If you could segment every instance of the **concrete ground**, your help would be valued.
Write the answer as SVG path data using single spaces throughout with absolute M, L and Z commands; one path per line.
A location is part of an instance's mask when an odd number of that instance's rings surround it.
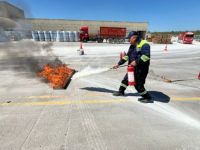
M 115 97 L 111 94 L 119 88 L 120 82 L 126 72 L 126 68 L 122 68 L 117 70 L 111 70 L 107 72 L 78 79 L 72 80 L 69 86 L 66 90 L 53 90 L 48 84 L 41 81 L 26 65 L 29 62 L 34 62 L 24 51 L 20 54 L 20 49 L 31 51 L 29 46 L 22 44 L 19 49 L 16 42 L 11 45 L 6 47 L 4 43 L 0 43 L 1 56 L 0 63 L 0 77 L 1 81 L 0 86 L 0 149 L 3 150 L 76 150 L 175 150 L 199 150 L 200 146 L 200 82 L 197 78 L 200 71 L 200 44 L 196 43 L 192 45 L 184 45 L 177 43 L 168 46 L 168 51 L 163 50 L 166 45 L 159 45 L 151 44 L 152 55 L 150 71 L 146 83 L 146 88 L 153 96 L 155 100 L 153 104 L 144 104 L 137 101 L 138 95 L 132 86 L 127 89 L 125 97 Z M 38 59 L 40 63 L 45 62 L 57 55 L 65 63 L 79 71 L 88 66 L 101 68 L 102 67 L 111 67 L 118 61 L 120 52 L 128 50 L 129 44 L 116 45 L 101 43 L 103 44 L 91 43 L 83 44 L 86 55 L 80 56 L 76 53 L 80 43 L 54 43 L 50 51 L 53 53 L 42 53 L 34 54 L 34 58 Z M 171 83 L 165 82 L 166 79 L 171 80 Z M 38 43 L 34 43 L 38 49 Z M 15 51 L 18 47 L 19 51 Z

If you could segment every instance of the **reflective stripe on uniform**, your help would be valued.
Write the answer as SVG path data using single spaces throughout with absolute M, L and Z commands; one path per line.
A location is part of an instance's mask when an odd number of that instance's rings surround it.
M 143 92 L 142 92 L 138 94 L 143 95 L 147 94 L 147 92 L 146 90 Z
M 141 49 L 143 45 L 147 43 L 147 41 L 145 40 L 141 40 L 140 43 L 137 44 L 137 49 Z
M 121 59 L 125 59 L 123 60 L 128 61 L 129 57 L 128 56 L 125 56 Z
M 121 86 L 125 88 L 127 88 L 127 85 L 126 85 L 122 83 L 121 83 L 120 87 Z
M 144 62 L 145 62 L 151 59 L 147 56 L 145 55 L 143 55 L 140 57 L 143 61 Z

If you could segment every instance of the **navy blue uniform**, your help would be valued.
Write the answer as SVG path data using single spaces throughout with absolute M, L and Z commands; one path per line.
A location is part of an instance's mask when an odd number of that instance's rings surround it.
M 145 40 L 141 40 L 135 45 L 131 45 L 129 48 L 127 55 L 122 58 L 118 63 L 118 65 L 123 65 L 127 60 L 129 65 L 132 61 L 136 61 L 135 72 L 134 70 L 135 81 L 136 83 L 135 88 L 142 97 L 146 97 L 150 95 L 149 94 L 145 89 L 144 86 L 147 75 L 149 70 L 150 60 L 150 46 Z M 128 76 L 127 73 L 121 83 L 121 85 L 119 91 L 124 92 L 128 85 Z

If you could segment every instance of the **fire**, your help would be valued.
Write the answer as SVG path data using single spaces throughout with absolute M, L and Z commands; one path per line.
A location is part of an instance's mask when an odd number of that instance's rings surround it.
M 66 66 L 68 65 L 65 64 L 60 64 L 55 66 L 48 64 L 46 64 L 42 69 L 42 71 L 36 74 L 40 77 L 42 77 L 47 80 L 52 87 L 57 89 L 58 88 L 64 88 L 65 86 L 72 76 L 74 73 L 76 71 Z

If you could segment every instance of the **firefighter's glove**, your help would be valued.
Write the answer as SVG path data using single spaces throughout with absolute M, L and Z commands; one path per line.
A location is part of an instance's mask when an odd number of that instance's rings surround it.
M 119 67 L 118 63 L 117 65 L 113 66 L 113 69 L 118 69 Z

